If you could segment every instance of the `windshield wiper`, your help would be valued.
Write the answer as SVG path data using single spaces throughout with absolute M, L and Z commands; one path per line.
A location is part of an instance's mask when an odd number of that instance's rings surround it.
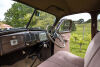
M 26 28 L 28 28 L 31 22 L 31 21 L 37 10 L 35 9 L 31 17 L 30 18 L 29 22 L 27 23 Z

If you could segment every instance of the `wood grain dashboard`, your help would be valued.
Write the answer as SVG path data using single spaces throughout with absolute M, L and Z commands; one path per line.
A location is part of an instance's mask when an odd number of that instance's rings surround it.
M 4 35 L 0 37 L 0 56 L 1 56 L 10 52 L 12 52 L 25 47 L 24 34 L 20 33 L 16 33 L 14 34 Z

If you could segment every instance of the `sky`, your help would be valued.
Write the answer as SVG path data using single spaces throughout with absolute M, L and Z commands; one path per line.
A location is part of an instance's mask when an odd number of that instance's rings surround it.
M 0 3 L 0 21 L 4 20 L 4 16 L 5 18 L 4 13 L 7 12 L 8 9 L 12 7 L 10 6 L 15 2 L 11 0 L 1 0 Z M 83 19 L 86 21 L 91 18 L 89 14 L 87 13 L 80 13 L 82 14 L 77 14 L 64 17 L 65 18 L 74 20 Z
M 88 21 L 86 20 L 91 19 L 91 17 L 89 13 L 78 13 L 80 14 L 76 14 L 63 17 L 64 18 L 71 19 L 75 21 L 80 19 L 84 19 L 84 21 Z
M 14 2 L 10 0 L 0 0 L 0 20 L 3 20 L 4 18 L 4 13 L 7 12 L 8 9 L 11 8 L 11 4 L 15 3 Z

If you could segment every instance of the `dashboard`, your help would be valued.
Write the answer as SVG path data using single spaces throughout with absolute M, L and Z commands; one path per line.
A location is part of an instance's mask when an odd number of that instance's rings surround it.
M 5 34 L 1 36 L 0 37 L 0 56 L 5 55 L 3 54 L 7 54 L 14 51 L 27 47 L 33 46 L 37 44 L 38 43 L 47 41 L 48 39 L 46 31 L 40 30 L 29 30 L 27 31 L 25 30 L 23 31 L 11 33 L 7 32 L 8 33 L 10 34 Z

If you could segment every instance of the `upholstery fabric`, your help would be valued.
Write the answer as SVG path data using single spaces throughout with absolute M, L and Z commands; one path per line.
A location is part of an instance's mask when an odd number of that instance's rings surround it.
M 100 52 L 99 52 L 100 51 L 100 32 L 98 32 L 94 37 L 90 43 L 87 50 L 85 57 L 84 67 L 90 67 L 90 66 L 92 67 L 98 67 L 98 66 L 95 66 L 92 64 L 94 61 L 95 65 L 97 65 L 97 63 L 99 63 L 98 65 L 99 65 L 99 67 L 100 67 L 100 59 L 99 58 L 100 58 Z M 98 59 L 97 61 L 96 59 Z M 90 65 L 93 65 L 93 66 Z M 95 60 L 95 61 L 94 60 Z M 99 61 L 99 62 L 98 62 Z
M 38 66 L 39 67 L 84 67 L 84 59 L 81 58 L 66 51 L 60 51 L 55 54 L 55 55 L 48 59 Z

